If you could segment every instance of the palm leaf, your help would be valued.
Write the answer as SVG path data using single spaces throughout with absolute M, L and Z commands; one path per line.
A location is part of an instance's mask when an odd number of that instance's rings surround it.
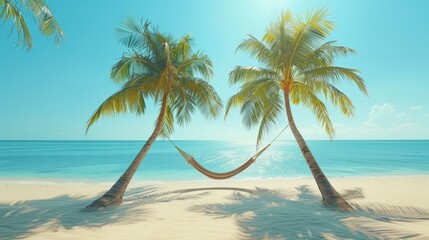
M 243 115 L 243 122 L 249 129 L 258 124 L 262 117 L 261 113 L 263 114 L 267 108 L 270 108 L 272 104 L 274 96 L 277 96 L 280 89 L 278 82 L 270 79 L 263 78 L 254 81 L 250 81 L 242 86 L 242 90 L 245 94 L 246 98 L 244 99 L 241 111 Z
M 116 30 L 118 34 L 120 42 L 131 49 L 128 53 L 124 53 L 121 59 L 112 67 L 111 74 L 112 81 L 122 85 L 120 90 L 110 97 L 98 108 L 88 122 L 87 129 L 102 116 L 111 115 L 128 111 L 135 112 L 139 114 L 144 112 L 144 99 L 152 97 L 157 105 L 165 106 L 165 113 L 161 111 L 155 124 L 162 123 L 161 136 L 168 137 L 174 130 L 175 121 L 180 125 L 188 124 L 195 109 L 199 109 L 205 117 L 214 117 L 218 116 L 222 107 L 222 102 L 214 89 L 207 81 L 213 76 L 213 66 L 211 61 L 204 52 L 193 53 L 191 35 L 186 35 L 178 40 L 171 35 L 161 33 L 147 21 L 139 20 L 132 18 L 125 18 Z M 136 99 L 139 95 L 140 109 Z
M 214 88 L 206 81 L 202 79 L 194 77 L 184 77 L 180 78 L 179 77 L 180 83 L 185 88 L 189 91 L 189 95 L 193 98 L 195 103 L 200 111 L 202 112 L 205 117 L 212 118 L 219 116 L 223 105 L 221 100 Z
M 309 70 L 313 68 L 333 65 L 335 61 L 335 58 L 339 56 L 346 56 L 350 54 L 356 54 L 355 50 L 352 49 L 347 47 L 332 45 L 337 42 L 335 41 L 328 41 L 319 47 L 310 55 L 306 65 L 302 66 L 300 66 L 300 70 L 303 71 Z
M 174 113 L 175 111 L 175 117 L 178 124 L 182 126 L 190 123 L 192 113 L 194 112 L 195 106 L 194 98 L 190 95 L 190 91 L 185 88 L 179 84 L 177 84 L 172 90 L 170 94 L 171 103 L 170 104 L 172 107 Z
M 207 55 L 202 52 L 197 52 L 184 60 L 177 68 L 178 72 L 182 72 L 188 75 L 193 75 L 197 73 L 201 74 L 205 79 L 210 79 L 212 78 L 214 74 L 212 61 L 209 59 Z
M 136 18 L 128 17 L 119 23 L 119 26 L 115 28 L 115 30 L 118 36 L 119 42 L 125 46 L 132 49 L 143 49 L 145 42 L 145 33 L 150 23 L 147 21 L 144 22 L 142 18 L 139 22 Z
M 340 108 L 343 114 L 349 117 L 353 116 L 354 114 L 354 107 L 349 97 L 333 85 L 329 83 L 323 83 L 322 85 L 318 85 L 316 81 L 315 83 L 313 83 L 316 87 L 320 87 L 324 93 L 326 98 L 330 97 L 329 98 L 334 105 Z
M 303 79 L 314 79 L 320 81 L 332 81 L 336 83 L 343 79 L 350 80 L 355 83 L 362 92 L 367 95 L 368 94 L 366 89 L 365 82 L 357 73 L 359 73 L 359 71 L 355 69 L 352 69 L 334 66 L 323 66 L 325 67 L 320 67 L 305 71 L 301 73 Z
M 334 23 L 328 19 L 329 13 L 326 8 L 310 10 L 305 18 L 298 17 L 293 18 L 290 12 L 283 12 L 277 21 L 269 25 L 261 41 L 251 35 L 240 43 L 237 49 L 248 53 L 265 67 L 247 67 L 237 66 L 230 72 L 229 79 L 230 84 L 240 83 L 241 85 L 237 93 L 230 97 L 226 105 L 225 119 L 232 107 L 240 107 L 243 123 L 246 127 L 250 128 L 259 123 L 257 145 L 275 124 L 282 106 L 279 102 L 279 92 L 284 90 L 285 96 L 289 96 L 293 104 L 300 104 L 310 109 L 324 128 L 331 140 L 335 134 L 334 129 L 324 102 L 317 97 L 322 94 L 347 116 L 353 116 L 354 107 L 349 97 L 335 86 L 342 80 L 348 80 L 356 84 L 363 93 L 367 94 L 365 82 L 358 74 L 359 70 L 334 66 L 336 57 L 356 53 L 353 49 L 347 47 L 335 45 L 335 41 L 324 42 L 326 38 L 334 27 Z
M 237 66 L 230 72 L 229 77 L 229 81 L 230 85 L 235 84 L 239 82 L 253 81 L 254 80 L 262 78 L 272 79 L 276 79 L 278 75 L 275 71 L 266 68 L 254 67 L 249 67 Z
M 328 9 L 326 8 L 318 8 L 307 12 L 306 22 L 313 30 L 317 32 L 320 36 L 325 37 L 332 31 L 334 27 L 334 23 L 331 21 L 327 20 L 327 18 L 330 14 Z
M 166 138 L 170 136 L 174 131 L 174 116 L 170 106 L 170 104 L 169 103 L 166 107 L 166 112 L 163 120 L 163 126 L 160 134 L 161 134 L 162 137 Z
M 59 46 L 63 38 L 63 32 L 56 19 L 51 12 L 44 0 L 26 0 L 26 6 L 32 13 L 38 21 L 40 30 L 42 34 L 48 37 L 52 37 L 55 43 Z
M 32 47 L 32 38 L 26 23 L 20 11 L 15 4 L 14 4 L 9 0 L 3 0 L 1 6 L 0 4 L 0 9 L 2 9 L 0 13 L 0 19 L 3 19 L 4 23 L 10 20 L 14 23 L 12 30 L 16 28 L 18 36 L 18 41 L 17 45 L 21 45 L 26 46 L 29 51 Z
M 121 83 L 130 79 L 132 75 L 136 72 L 140 74 L 155 75 L 160 73 L 160 70 L 157 65 L 152 62 L 146 57 L 141 55 L 136 52 L 128 53 L 124 54 L 122 58 L 112 67 L 111 74 L 111 79 L 117 83 Z
M 316 48 L 320 41 L 324 39 L 332 28 L 329 21 L 325 20 L 326 14 L 323 10 L 316 10 L 308 15 L 305 23 L 302 19 L 297 19 L 295 24 L 293 26 L 292 47 L 290 54 L 286 59 L 285 65 L 287 70 L 286 77 L 289 78 L 292 72 L 293 66 L 301 67 L 307 65 L 308 60 L 314 52 L 315 47 Z
M 277 94 L 277 95 L 273 97 L 272 101 L 269 102 L 270 106 L 265 106 L 263 110 L 263 114 L 260 122 L 260 126 L 258 132 L 256 148 L 258 149 L 263 138 L 266 135 L 270 132 L 270 130 L 274 128 L 278 122 L 278 116 L 283 107 L 281 99 L 280 94 Z
M 297 104 L 301 103 L 305 106 L 311 109 L 311 110 L 324 128 L 329 137 L 332 139 L 335 135 L 335 131 L 333 125 L 331 121 L 326 107 L 324 103 L 315 95 L 310 87 L 302 83 L 298 82 L 293 82 L 291 86 L 290 96 L 291 96 L 292 103 Z
M 268 64 L 271 58 L 272 58 L 272 54 L 270 48 L 260 41 L 253 36 L 249 34 L 249 38 L 241 42 L 239 46 L 237 47 L 236 51 L 240 51 L 239 50 L 247 52 L 252 56 L 259 60 L 260 61 Z
M 182 61 L 186 61 L 192 53 L 192 47 L 191 47 L 193 40 L 190 34 L 187 34 L 180 39 L 177 45 L 178 45 L 178 49 L 180 53 L 180 56 L 183 58 Z
M 86 127 L 86 133 L 89 129 L 100 117 L 120 114 L 129 111 L 139 115 L 145 112 L 146 105 L 139 88 L 133 85 L 133 86 L 123 88 L 118 91 L 105 100 L 97 109 L 92 115 L 88 121 Z
M 54 42 L 59 46 L 63 38 L 63 32 L 57 21 L 51 12 L 44 0 L 34 0 L 18 1 L 14 4 L 9 0 L 2 0 L 0 3 L 0 17 L 4 22 L 11 21 L 13 22 L 13 26 L 11 30 L 12 31 L 16 29 L 18 37 L 17 45 L 21 45 L 25 47 L 29 50 L 32 48 L 32 38 L 29 30 L 27 26 L 26 22 L 20 9 L 23 5 L 30 11 L 33 16 L 37 21 L 41 32 L 44 36 L 53 38 Z M 19 2 L 20 6 L 16 6 Z
M 245 91 L 239 91 L 239 92 L 230 97 L 228 101 L 227 101 L 225 114 L 224 117 L 225 121 L 227 117 L 232 106 L 233 107 L 237 107 L 242 106 L 246 98 L 247 98 L 246 93 Z
M 262 39 L 262 41 L 268 43 L 266 44 L 270 44 L 278 40 L 278 36 L 285 35 L 286 31 L 289 31 L 290 28 L 293 23 L 293 17 L 291 12 L 289 11 L 285 11 L 287 12 L 283 12 L 280 14 L 280 18 L 277 22 L 270 24 L 267 30 Z

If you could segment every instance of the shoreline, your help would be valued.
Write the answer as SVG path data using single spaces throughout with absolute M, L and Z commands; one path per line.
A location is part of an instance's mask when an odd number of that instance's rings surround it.
M 259 181 L 278 181 L 285 180 L 283 181 L 294 180 L 313 180 L 313 178 L 310 174 L 309 176 L 278 177 L 262 178 L 256 178 L 252 177 L 246 178 L 236 178 L 221 180 L 215 180 L 207 178 L 203 179 L 175 180 L 151 180 L 133 179 L 131 182 L 132 185 L 150 185 L 178 183 L 184 183 L 182 184 L 190 183 L 190 184 L 202 182 L 220 182 L 218 183 L 227 182 L 236 182 Z M 90 185 L 97 184 L 114 184 L 116 180 L 109 181 L 103 180 L 88 180 L 90 179 L 79 180 L 78 178 L 68 179 L 67 180 L 59 178 L 16 178 L 0 177 L 0 185 L 6 184 L 41 185 L 60 185 L 79 184 L 83 185 L 90 184 Z M 382 175 L 384 174 L 374 175 L 363 175 L 341 176 L 334 176 L 328 177 L 329 180 L 350 179 L 364 179 L 391 178 L 424 177 L 429 177 L 429 173 L 425 174 L 421 173 L 417 174 L 402 173 L 404 174 L 390 174 Z

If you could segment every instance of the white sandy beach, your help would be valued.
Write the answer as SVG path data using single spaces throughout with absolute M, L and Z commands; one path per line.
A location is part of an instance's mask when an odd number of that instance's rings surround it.
M 109 184 L 32 182 L 19 180 L 0 180 L 0 239 L 13 239 L 17 238 L 34 239 L 199 239 L 306 239 L 310 238 L 341 239 L 363 239 L 370 238 L 389 239 L 396 238 L 429 239 L 429 176 L 394 176 L 382 177 L 332 178 L 331 182 L 349 201 L 358 210 L 350 212 L 340 212 L 321 206 L 321 199 L 312 178 L 296 179 L 222 181 L 211 181 L 149 184 L 145 183 L 132 183 L 124 198 L 124 203 L 120 207 L 94 212 L 85 212 L 79 211 L 110 186 Z

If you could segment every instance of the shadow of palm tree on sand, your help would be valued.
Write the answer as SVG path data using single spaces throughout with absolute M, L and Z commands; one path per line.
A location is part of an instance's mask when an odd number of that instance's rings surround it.
M 419 234 L 402 229 L 397 229 L 393 223 L 429 220 L 429 211 L 424 209 L 389 206 L 378 204 L 354 205 L 355 211 L 341 212 L 323 205 L 319 196 L 314 195 L 306 185 L 297 187 L 298 194 L 296 198 L 296 193 L 257 188 L 250 194 L 245 194 L 235 191 L 231 197 L 232 203 L 221 204 L 198 205 L 189 210 L 210 215 L 217 218 L 236 218 L 241 231 L 242 239 L 352 239 L 397 239 L 418 238 Z M 362 191 L 358 189 L 345 191 L 344 196 L 350 200 L 364 198 Z
M 130 189 L 124 197 L 124 202 L 120 207 L 107 208 L 102 211 L 83 212 L 83 207 L 89 204 L 93 200 L 82 196 L 70 196 L 66 195 L 48 199 L 24 201 L 11 204 L 0 204 L 0 239 L 13 239 L 22 238 L 43 231 L 43 225 L 49 225 L 49 231 L 54 231 L 61 228 L 70 229 L 75 227 L 100 228 L 106 225 L 120 222 L 124 224 L 151 220 L 151 208 L 146 206 L 155 203 L 177 201 L 209 197 L 212 190 L 232 191 L 231 202 L 226 204 L 216 204 L 196 205 L 187 210 L 194 212 L 206 214 L 216 218 L 235 218 L 240 231 L 238 235 L 242 239 L 340 239 L 424 239 L 425 236 L 395 227 L 395 223 L 410 223 L 429 220 L 429 211 L 417 208 L 388 206 L 379 204 L 353 205 L 356 210 L 349 212 L 340 212 L 322 205 L 320 197 L 311 193 L 307 186 L 303 185 L 297 188 L 298 193 L 260 188 L 251 189 L 226 187 L 191 188 L 162 192 L 158 187 L 148 186 Z M 347 190 L 343 195 L 349 200 L 364 198 L 363 192 L 359 189 Z
M 76 227 L 95 228 L 99 228 L 106 225 L 120 222 L 123 224 L 139 221 L 146 221 L 151 219 L 151 212 L 143 205 L 152 203 L 182 200 L 193 198 L 197 198 L 202 195 L 201 193 L 192 195 L 180 196 L 181 192 L 179 191 L 160 193 L 156 187 L 148 186 L 131 189 L 124 197 L 124 202 L 121 206 L 105 208 L 100 211 L 84 208 L 94 199 L 81 196 L 72 196 L 64 195 L 49 199 L 23 201 L 11 204 L 0 203 L 0 239 L 14 239 L 27 237 L 42 231 L 45 224 L 49 226 L 49 231 L 54 231 L 61 228 L 68 229 Z

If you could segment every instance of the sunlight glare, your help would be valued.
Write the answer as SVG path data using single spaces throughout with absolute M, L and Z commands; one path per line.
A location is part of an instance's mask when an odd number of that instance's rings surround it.
M 288 7 L 288 2 L 285 0 L 251 0 L 253 6 L 254 5 L 255 6 L 254 11 L 253 13 L 256 14 L 257 13 L 267 17 L 276 11 L 277 13 L 279 9 L 287 9 Z

